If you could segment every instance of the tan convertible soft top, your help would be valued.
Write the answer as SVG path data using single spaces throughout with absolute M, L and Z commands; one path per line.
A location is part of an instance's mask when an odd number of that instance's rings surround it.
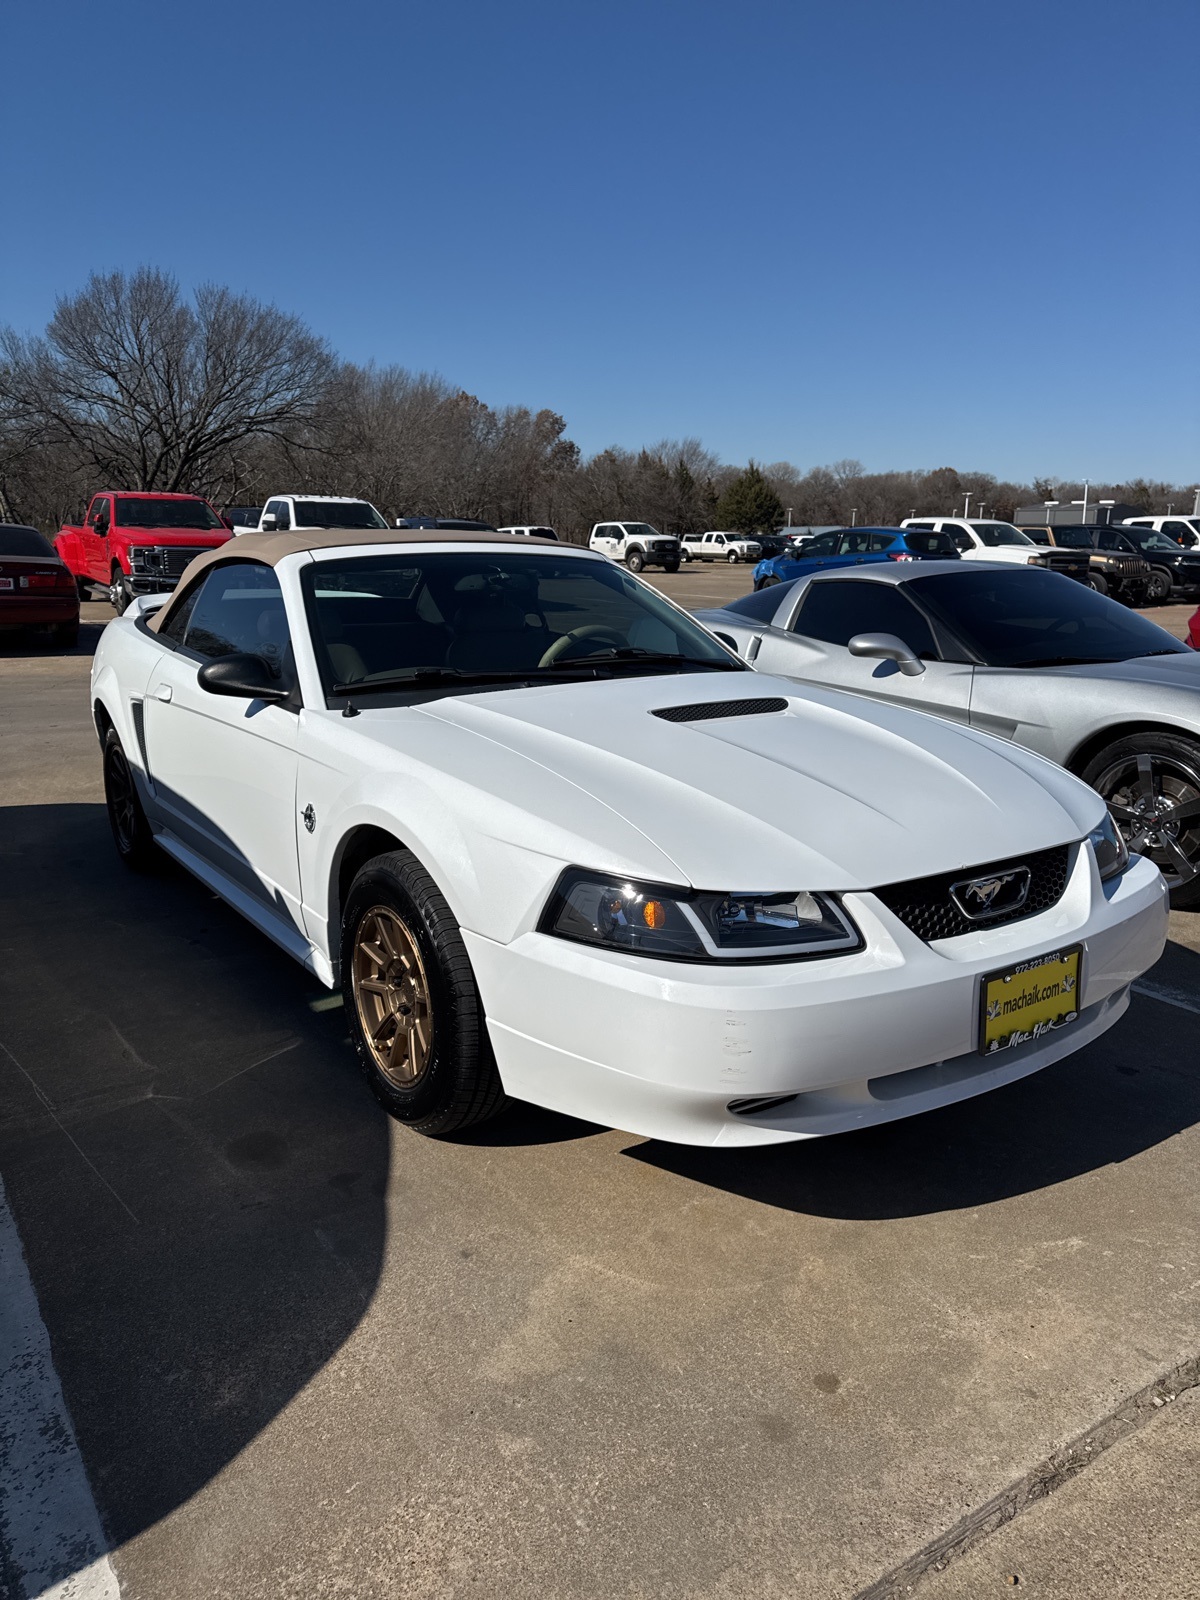
M 470 530 L 420 529 L 340 529 L 241 534 L 196 558 L 186 568 L 172 597 L 160 610 L 148 619 L 147 626 L 156 632 L 173 611 L 176 596 L 209 566 L 234 557 L 273 565 L 288 555 L 342 547 L 415 543 L 430 545 L 463 543 L 490 544 L 563 550 L 573 548 L 561 541 L 543 537 Z

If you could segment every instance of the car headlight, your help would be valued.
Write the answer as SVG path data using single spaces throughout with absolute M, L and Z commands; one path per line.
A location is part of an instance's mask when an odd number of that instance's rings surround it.
M 1089 834 L 1089 842 L 1095 855 L 1101 881 L 1106 881 L 1125 871 L 1129 862 L 1129 851 L 1125 840 L 1110 814 L 1106 812 L 1102 823 Z
M 572 867 L 562 874 L 540 920 L 539 931 L 586 944 L 667 959 L 694 961 L 748 960 L 783 960 L 846 953 L 863 947 L 861 934 L 836 900 L 827 894 L 802 892 L 770 894 L 705 893 L 597 875 Z
M 131 546 L 129 550 L 130 563 L 132 568 L 149 570 L 158 568 L 161 563 L 161 550 L 157 547 L 151 547 Z

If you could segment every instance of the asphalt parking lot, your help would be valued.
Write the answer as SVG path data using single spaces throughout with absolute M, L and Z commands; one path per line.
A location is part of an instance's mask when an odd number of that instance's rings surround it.
M 87 702 L 88 657 L 110 608 L 89 603 L 79 651 L 63 657 L 26 640 L 0 640 L 0 1169 L 125 1600 L 300 1596 L 815 1600 L 1007 1594 L 1156 1597 L 1195 1594 L 1200 1528 L 1194 1485 L 1200 1460 L 1200 1094 L 1195 1033 L 1200 1007 L 1200 918 L 1173 916 L 1171 945 L 1121 1023 L 1093 1047 L 1021 1083 L 945 1111 L 828 1141 L 722 1154 L 670 1146 L 518 1106 L 458 1143 L 428 1143 L 386 1122 L 356 1075 L 340 1012 L 318 984 L 199 885 L 170 867 L 145 880 L 122 871 L 110 846 Z M 749 569 L 699 566 L 649 579 L 687 607 L 712 606 L 749 587 Z M 1181 636 L 1190 605 L 1152 613 Z

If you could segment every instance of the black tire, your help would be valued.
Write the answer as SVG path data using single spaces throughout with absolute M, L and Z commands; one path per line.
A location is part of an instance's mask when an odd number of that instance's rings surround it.
M 1159 604 L 1167 600 L 1171 594 L 1172 582 L 1170 573 L 1163 569 L 1152 569 L 1146 589 L 1145 599 L 1147 604 Z
M 777 585 L 782 581 L 778 576 L 768 575 L 755 583 L 754 587 L 756 591 Z
M 687 564 L 691 559 L 690 553 L 685 546 L 681 551 L 680 558 L 682 563 Z
M 735 551 L 730 551 L 727 557 L 728 564 L 737 564 L 740 558 Z
M 69 650 L 76 648 L 78 644 L 79 634 L 79 626 L 78 622 L 56 625 L 53 630 L 53 638 L 55 643 L 60 649 Z
M 1109 585 L 1105 577 L 1101 574 L 1094 571 L 1090 571 L 1088 579 L 1088 584 L 1091 589 L 1101 595 L 1107 595 L 1109 592 Z
M 374 1095 L 389 1114 L 415 1131 L 431 1137 L 444 1137 L 493 1116 L 507 1103 L 488 1039 L 482 1004 L 460 928 L 432 877 L 408 851 L 398 850 L 369 861 L 357 874 L 346 900 L 341 927 L 342 993 L 351 1036 L 361 1068 Z M 416 1076 L 406 1084 L 386 1075 L 368 1038 L 356 988 L 361 934 L 380 910 L 392 914 L 417 950 L 421 981 L 426 992 L 427 1056 Z M 398 1037 L 402 1026 L 397 1018 L 391 1037 Z M 376 981 L 384 981 L 383 967 Z
M 124 577 L 119 567 L 114 564 L 108 591 L 108 599 L 117 615 L 122 615 L 131 603 L 131 596 L 126 585 Z
M 1148 857 L 1159 866 L 1169 886 L 1172 908 L 1189 911 L 1200 906 L 1200 743 L 1181 735 L 1148 732 L 1129 735 L 1100 750 L 1080 775 L 1104 797 L 1131 850 Z M 1173 811 L 1185 813 L 1179 821 L 1171 822 Z
M 636 574 L 641 572 L 644 568 L 645 564 L 645 558 L 643 553 L 639 550 L 633 550 L 627 554 L 625 560 L 628 570 Z
M 680 561 L 668 562 L 664 564 L 664 571 L 671 574 L 676 573 L 680 570 Z
M 103 741 L 103 774 L 107 813 L 118 855 L 127 866 L 138 871 L 148 871 L 158 865 L 158 853 L 138 795 L 135 782 L 119 737 L 114 728 L 109 728 Z

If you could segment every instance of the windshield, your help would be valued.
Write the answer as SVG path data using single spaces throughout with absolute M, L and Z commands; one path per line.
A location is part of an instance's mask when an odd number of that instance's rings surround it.
M 56 554 L 42 534 L 35 529 L 19 525 L 0 525 L 0 556 L 31 556 L 51 558 Z
M 1029 537 L 1014 525 L 1003 522 L 974 522 L 970 525 L 986 547 L 1027 545 L 1033 542 Z
M 524 681 L 662 670 L 742 669 L 702 627 L 632 576 L 605 560 L 514 551 L 397 553 L 317 561 L 304 569 L 303 581 L 315 648 L 327 692 L 418 689 L 445 679 L 448 689 L 487 686 L 487 677 Z
M 1181 547 L 1179 543 L 1162 532 L 1138 528 L 1120 528 L 1120 534 L 1131 542 L 1140 551 L 1158 551 L 1166 553 L 1178 553 Z
M 117 526 L 123 528 L 158 529 L 223 530 L 225 525 L 208 504 L 201 499 L 137 498 L 118 496 L 116 500 L 116 512 Z
M 343 529 L 380 529 L 388 526 L 383 517 L 366 501 L 315 501 L 295 500 L 293 510 L 294 525 L 298 528 Z
M 1056 545 L 1066 548 L 1079 549 L 1090 549 L 1094 547 L 1094 531 L 1088 527 L 1059 527 L 1054 530 L 1054 537 Z
M 1186 648 L 1162 629 L 1132 611 L 1065 576 L 1037 567 L 955 573 L 914 579 L 906 586 L 988 666 L 1014 667 L 1126 660 L 1149 654 L 1184 653 Z
M 658 537 L 658 530 L 652 526 L 643 522 L 622 524 L 628 537 Z

